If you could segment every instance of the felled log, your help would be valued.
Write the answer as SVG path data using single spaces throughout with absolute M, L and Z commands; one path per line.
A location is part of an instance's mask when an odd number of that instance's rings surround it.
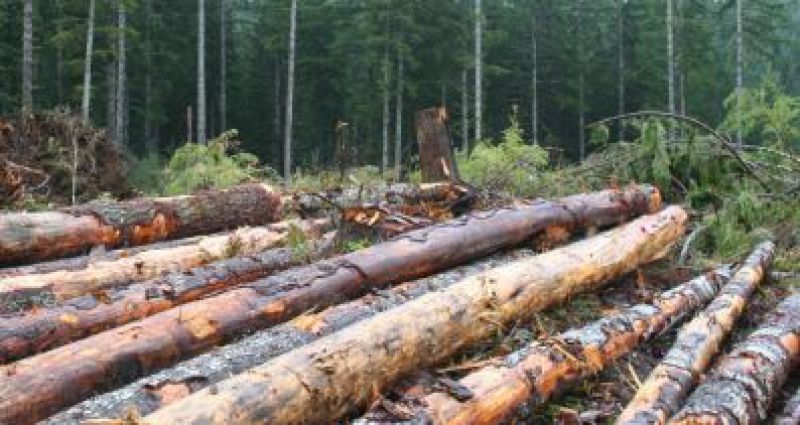
M 731 270 L 725 267 L 676 287 L 656 297 L 652 303 L 634 306 L 580 328 L 568 331 L 554 337 L 538 341 L 460 379 L 457 385 L 472 396 L 465 399 L 446 392 L 435 392 L 425 397 L 419 404 L 423 407 L 416 418 L 423 423 L 456 425 L 504 423 L 521 405 L 532 407 L 545 402 L 568 385 L 598 372 L 642 343 L 664 332 L 681 318 L 701 308 L 714 297 L 722 286 L 730 278 Z
M 613 190 L 569 197 L 556 202 L 541 201 L 526 207 L 497 210 L 463 217 L 443 224 L 411 232 L 397 239 L 337 258 L 280 273 L 219 295 L 191 303 L 0 368 L 0 410 L 0 422 L 29 423 L 79 401 L 96 392 L 169 365 L 185 357 L 199 353 L 241 334 L 280 323 L 311 309 L 335 304 L 362 295 L 371 289 L 427 275 L 483 256 L 502 248 L 520 244 L 551 226 L 563 226 L 571 231 L 592 226 L 618 223 L 626 218 L 661 207 L 658 191 L 649 186 L 640 186 L 621 191 Z M 680 222 L 671 226 L 662 225 L 676 231 Z M 664 242 L 656 237 L 653 243 Z
M 278 221 L 282 213 L 281 197 L 269 187 L 262 184 L 247 184 L 225 190 L 200 192 L 194 195 L 168 198 L 142 199 L 110 203 L 91 203 L 51 212 L 31 213 L 14 213 L 0 215 L 0 265 L 35 262 L 78 254 L 94 246 L 101 245 L 112 247 L 141 245 L 159 241 L 215 232 L 235 227 L 261 225 Z
M 775 417 L 774 425 L 796 425 L 800 424 L 800 387 L 785 404 L 780 414 Z
M 287 222 L 282 222 L 263 227 L 243 228 L 228 234 L 202 239 L 197 243 L 155 250 L 148 250 L 114 261 L 93 263 L 83 269 L 71 271 L 58 271 L 45 274 L 23 276 L 3 279 L 0 283 L 0 313 L 5 313 L 23 310 L 36 306 L 49 306 L 68 299 L 99 292 L 105 297 L 102 291 L 108 288 L 146 280 L 171 272 L 181 272 L 219 260 L 236 256 L 252 254 L 285 243 L 294 224 Z M 295 225 L 304 232 L 316 233 L 330 225 L 330 220 L 326 219 L 300 221 Z
M 767 421 L 768 408 L 788 376 L 792 368 L 800 359 L 800 293 L 787 298 L 771 311 L 757 330 L 749 335 L 745 341 L 735 345 L 732 351 L 721 359 L 698 387 L 689 397 L 683 407 L 670 422 L 670 424 L 681 425 L 725 424 L 754 425 Z
M 259 279 L 276 272 L 307 263 L 307 257 L 297 255 L 292 248 L 276 248 L 252 254 L 219 261 L 183 272 L 173 273 L 139 284 L 73 299 L 61 305 L 37 309 L 26 313 L 0 317 L 0 365 L 23 358 L 39 352 L 43 352 L 79 339 L 150 316 L 169 309 L 239 285 Z M 317 244 L 313 240 L 308 248 L 308 255 L 317 258 L 332 245 L 333 235 L 329 235 Z
M 416 121 L 417 139 L 419 147 L 419 153 L 420 169 L 423 182 L 458 181 L 459 177 L 451 146 L 451 136 L 447 125 L 448 119 L 448 113 L 446 107 L 437 107 L 419 111 L 416 115 Z
M 765 276 L 773 258 L 775 246 L 770 242 L 764 242 L 756 247 L 730 281 L 710 304 L 692 320 L 681 328 L 672 347 L 638 390 L 633 399 L 618 418 L 616 423 L 628 425 L 651 424 L 665 424 L 680 407 L 686 396 L 695 385 L 700 374 L 704 372 L 719 349 L 722 342 L 730 332 L 751 296 Z
M 507 264 L 467 278 L 441 291 L 427 295 L 285 354 L 266 363 L 177 402 L 146 417 L 150 423 L 171 424 L 331 423 L 356 408 L 363 408 L 381 388 L 420 368 L 441 362 L 471 344 L 495 334 L 498 329 L 519 320 L 526 320 L 539 310 L 566 300 L 576 293 L 595 289 L 611 279 L 664 255 L 683 233 L 687 216 L 680 207 L 670 207 L 659 214 L 643 217 L 623 226 L 582 241 L 533 257 Z

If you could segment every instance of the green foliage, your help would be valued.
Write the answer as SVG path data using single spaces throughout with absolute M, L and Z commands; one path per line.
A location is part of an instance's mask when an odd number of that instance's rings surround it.
M 158 195 L 162 193 L 163 189 L 164 160 L 156 153 L 152 152 L 141 158 L 131 158 L 131 164 L 129 178 L 130 184 L 146 195 Z
M 733 92 L 725 102 L 727 114 L 722 126 L 731 131 L 737 131 L 741 130 L 744 136 L 758 140 L 760 144 L 764 144 L 775 148 L 800 150 L 800 97 L 791 96 L 784 93 L 772 75 L 768 74 L 758 87 L 744 89 L 739 93 Z M 739 104 L 740 112 L 736 112 Z
M 287 239 L 287 245 L 291 248 L 292 256 L 295 260 L 308 260 L 311 255 L 311 249 L 308 237 L 304 231 L 299 227 L 292 223 L 290 226 Z
M 367 248 L 373 244 L 369 238 L 359 238 L 357 239 L 348 239 L 344 241 L 341 246 L 341 252 L 346 253 L 353 252 Z
M 236 137 L 236 131 L 229 131 L 210 141 L 205 145 L 189 143 L 176 150 L 174 154 L 168 163 L 164 172 L 164 194 L 182 194 L 205 188 L 226 188 L 247 181 L 267 178 L 270 174 L 268 169 L 260 167 L 257 156 L 244 152 L 233 152 L 237 144 Z
M 548 153 L 538 145 L 526 144 L 523 136 L 523 132 L 515 115 L 511 115 L 509 127 L 504 130 L 502 139 L 495 144 L 490 141 L 484 141 L 478 144 L 470 154 L 458 153 L 456 158 L 461 176 L 467 182 L 491 191 L 502 191 L 517 196 L 526 196 L 533 195 L 536 181 L 548 162 Z

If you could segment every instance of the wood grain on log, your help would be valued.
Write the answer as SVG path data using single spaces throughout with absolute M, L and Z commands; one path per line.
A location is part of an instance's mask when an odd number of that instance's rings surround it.
M 723 357 L 705 378 L 702 384 L 691 394 L 682 408 L 669 423 L 677 425 L 703 424 L 718 425 L 726 424 L 755 425 L 767 421 L 768 408 L 788 376 L 792 368 L 800 359 L 800 294 L 795 294 L 784 300 L 768 315 L 760 326 L 742 342 L 734 346 L 732 351 Z
M 216 296 L 193 302 L 0 368 L 0 413 L 0 422 L 31 423 L 102 390 L 172 364 L 185 357 L 205 351 L 216 345 L 246 332 L 275 325 L 312 309 L 335 304 L 360 296 L 375 288 L 428 275 L 521 243 L 542 232 L 549 226 L 560 226 L 571 231 L 615 224 L 633 216 L 660 208 L 660 195 L 651 186 L 637 186 L 622 191 L 612 190 L 568 197 L 554 202 L 540 201 L 525 207 L 504 209 L 470 215 L 442 224 L 408 233 L 397 239 L 334 259 L 286 271 Z
M 466 347 L 496 333 L 498 328 L 531 317 L 535 312 L 566 300 L 575 293 L 594 289 L 611 279 L 634 269 L 641 264 L 660 258 L 683 235 L 687 215 L 680 207 L 670 207 L 661 213 L 641 218 L 629 224 L 541 255 L 507 264 L 465 279 L 441 291 L 427 295 L 285 354 L 266 363 L 177 402 L 146 417 L 146 422 L 165 425 L 186 424 L 253 424 L 331 423 L 357 408 L 364 408 L 381 388 L 418 369 L 441 362 Z
M 59 271 L 43 274 L 7 278 L 0 280 L 0 314 L 23 310 L 34 307 L 51 305 L 68 299 L 90 294 L 96 294 L 110 288 L 151 279 L 167 273 L 186 271 L 215 261 L 240 255 L 248 255 L 283 244 L 287 240 L 292 225 L 307 233 L 318 233 L 331 224 L 329 219 L 317 219 L 294 223 L 282 222 L 263 227 L 243 228 L 227 234 L 201 239 L 196 244 L 182 245 L 161 249 L 143 251 L 135 255 L 121 258 L 115 261 L 93 263 L 83 269 L 71 271 Z
M 773 258 L 775 246 L 770 241 L 761 244 L 754 250 L 717 297 L 711 302 L 707 308 L 680 329 L 675 342 L 662 361 L 654 369 L 617 420 L 617 424 L 633 425 L 646 424 L 664 424 L 680 407 L 686 396 L 695 385 L 701 373 L 706 370 L 725 338 L 730 332 L 754 291 L 762 281 Z
M 9 265 L 17 263 L 29 263 L 79 254 L 97 245 L 112 247 L 142 245 L 159 241 L 215 232 L 237 227 L 261 225 L 278 221 L 282 213 L 281 197 L 268 186 L 261 184 L 247 184 L 225 190 L 200 192 L 194 195 L 168 198 L 142 199 L 110 203 L 92 203 L 51 212 L 29 213 L 14 213 L 0 215 L 0 265 Z
M 454 425 L 503 423 L 521 406 L 530 407 L 541 404 L 568 385 L 600 371 L 620 357 L 629 353 L 640 344 L 666 331 L 677 321 L 699 309 L 715 297 L 721 287 L 730 278 L 731 270 L 725 267 L 678 286 L 656 297 L 653 303 L 634 306 L 585 326 L 534 343 L 460 379 L 457 383 L 472 395 L 468 400 L 460 400 L 446 392 L 433 392 L 420 403 L 423 407 L 418 419 L 428 423 Z
M 28 312 L 0 317 L 0 365 L 57 347 L 82 338 L 150 316 L 177 306 L 200 299 L 216 292 L 221 292 L 238 285 L 265 277 L 275 272 L 308 263 L 307 257 L 295 255 L 292 248 L 275 248 L 257 253 L 219 261 L 184 272 L 173 273 L 139 284 L 76 298 L 57 306 L 35 309 Z M 333 234 L 321 239 L 319 246 L 314 240 L 309 247 L 309 254 L 315 258 L 333 242 Z

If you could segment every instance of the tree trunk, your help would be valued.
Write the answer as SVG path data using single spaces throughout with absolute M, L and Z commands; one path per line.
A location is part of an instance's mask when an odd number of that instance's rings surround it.
M 531 135 L 533 145 L 538 145 L 538 62 L 537 41 L 536 32 L 537 28 L 536 21 L 536 15 L 534 14 L 532 18 L 531 38 L 532 50 L 532 62 L 531 79 L 532 91 L 531 114 Z
M 125 99 L 126 77 L 126 15 L 125 6 L 122 0 L 117 0 L 118 29 L 117 46 L 117 55 L 116 94 L 116 102 L 115 111 L 116 115 L 115 122 L 116 127 L 115 132 L 117 142 L 124 145 L 126 133 L 125 119 L 126 97 Z
M 227 0 L 220 0 L 220 101 L 220 128 L 222 132 L 227 131 L 227 31 L 228 9 Z
M 461 87 L 461 91 L 462 97 L 461 101 L 462 111 L 462 129 L 461 127 L 462 135 L 462 150 L 465 154 L 469 154 L 469 99 L 467 79 L 468 79 L 468 73 L 466 69 L 463 69 L 461 78 L 462 82 Z
M 110 134 L 113 141 L 117 142 L 118 139 L 116 133 L 117 129 L 116 122 L 116 108 L 117 102 L 116 97 L 117 93 L 116 86 L 117 81 L 116 78 L 116 63 L 109 63 L 106 68 L 107 107 L 106 112 L 106 126 Z M 115 51 L 115 46 L 111 48 Z
M 382 141 L 381 172 L 385 175 L 388 169 L 389 163 L 389 142 L 388 138 L 390 114 L 389 105 L 389 99 L 390 95 L 389 90 L 390 84 L 389 69 L 390 71 L 388 48 L 384 51 L 383 66 L 383 97 L 382 134 Z
M 418 111 L 416 119 L 417 133 L 417 139 L 419 146 L 419 154 L 420 168 L 423 182 L 458 181 L 459 177 L 458 172 L 451 148 L 451 138 L 448 126 L 449 117 L 445 106 Z
M 286 117 L 284 139 L 284 179 L 288 185 L 291 183 L 292 175 L 292 143 L 294 92 L 295 56 L 296 40 L 297 0 L 292 0 L 291 4 L 290 19 L 289 47 L 287 85 L 286 108 Z
M 617 52 L 618 66 L 618 115 L 622 116 L 625 112 L 625 84 L 624 31 L 624 8 L 626 0 L 617 0 L 618 5 L 617 28 L 617 40 L 618 48 Z M 624 122 L 618 122 L 618 141 L 624 141 Z
M 800 359 L 800 293 L 790 296 L 778 305 L 764 320 L 757 330 L 749 335 L 746 340 L 734 346 L 732 352 L 723 357 L 703 382 L 689 397 L 681 410 L 670 422 L 677 425 L 688 424 L 710 424 L 733 423 L 744 425 L 754 425 L 766 423 L 769 406 L 787 379 L 792 368 Z
M 675 105 L 675 71 L 674 38 L 673 0 L 667 0 L 666 27 L 667 25 L 667 59 L 668 71 L 667 75 L 668 81 L 668 110 L 670 114 L 675 115 L 676 110 Z M 675 125 L 670 123 L 670 139 L 674 139 L 675 135 Z
M 282 213 L 281 197 L 268 186 L 257 184 L 248 184 L 225 190 L 201 192 L 195 195 L 170 198 L 140 199 L 108 204 L 92 203 L 51 212 L 31 213 L 13 213 L 0 215 L 0 264 L 28 263 L 78 254 L 96 245 L 111 247 L 141 245 L 158 241 L 214 232 L 237 226 L 248 225 L 259 225 L 278 221 Z
M 208 263 L 238 255 L 249 255 L 285 242 L 289 229 L 287 225 L 276 224 L 271 226 L 240 229 L 234 232 L 200 240 L 198 243 L 157 250 L 150 250 L 114 261 L 109 261 L 92 264 L 82 270 L 70 271 L 58 271 L 46 274 L 7 278 L 0 287 L 0 313 L 22 310 L 50 305 L 81 296 L 91 294 L 105 298 L 107 289 L 154 278 L 170 272 L 185 272 Z M 312 229 L 326 225 L 325 221 L 315 224 L 311 222 L 301 227 Z
M 584 11 L 583 0 L 578 0 L 577 23 L 579 62 L 579 127 L 578 131 L 579 145 L 579 161 L 583 161 L 586 157 L 585 126 L 585 77 L 584 73 L 585 61 L 585 57 L 582 34 L 583 32 L 583 15 Z
M 187 142 L 191 142 L 194 140 L 193 137 L 193 121 L 194 117 L 192 111 L 192 105 L 188 105 L 187 108 L 186 114 L 187 128 Z
M 22 81 L 22 110 L 23 114 L 28 114 L 33 112 L 33 0 L 24 0 L 23 35 Z
M 736 106 L 737 121 L 741 121 L 741 101 L 740 97 L 743 89 L 743 7 L 743 0 L 736 0 L 736 47 L 737 51 L 736 56 L 736 93 L 737 97 Z M 737 143 L 740 147 L 743 142 L 742 122 L 738 122 L 737 129 Z
M 274 128 L 275 146 L 278 147 L 283 143 L 281 128 L 282 128 L 282 118 L 281 113 L 282 109 L 281 98 L 281 74 L 282 72 L 279 58 L 275 60 L 274 91 Z
M 153 138 L 152 123 L 152 97 L 153 93 L 152 74 L 152 52 L 153 48 L 152 44 L 153 20 L 154 19 L 152 5 L 152 0 L 145 0 L 145 14 L 147 22 L 145 32 L 145 41 L 144 50 L 145 62 L 144 113 L 143 112 L 145 145 L 147 154 L 157 154 L 158 148 Z
M 441 291 L 431 293 L 288 353 L 216 385 L 213 391 L 203 390 L 148 416 L 145 421 L 162 424 L 188 424 L 200 421 L 209 424 L 292 423 L 331 423 L 349 412 L 367 405 L 379 390 L 412 372 L 442 362 L 465 348 L 497 333 L 498 329 L 520 320 L 529 320 L 535 312 L 564 301 L 574 294 L 598 288 L 604 283 L 645 263 L 662 257 L 683 233 L 687 215 L 680 207 L 671 207 L 661 213 L 641 218 L 629 224 L 599 235 L 544 254 L 510 263 L 464 279 Z
M 637 305 L 579 328 L 567 331 L 556 336 L 534 342 L 523 349 L 496 360 L 488 366 L 471 373 L 457 382 L 471 397 L 459 400 L 448 393 L 438 391 L 424 397 L 420 405 L 426 406 L 419 417 L 421 423 L 447 424 L 504 423 L 523 405 L 532 408 L 543 403 L 569 385 L 599 372 L 640 345 L 667 330 L 682 317 L 689 315 L 701 308 L 717 294 L 720 288 L 730 277 L 731 269 L 724 267 L 716 271 L 697 278 L 660 295 L 650 304 Z
M 404 61 L 402 48 L 403 38 L 403 31 L 400 32 L 397 49 L 398 73 L 397 77 L 396 108 L 395 131 L 394 174 L 395 180 L 400 181 L 402 174 L 402 141 L 403 109 L 404 74 Z
M 475 120 L 475 143 L 479 143 L 482 139 L 482 83 L 483 77 L 482 64 L 483 60 L 482 49 L 482 23 L 483 17 L 481 9 L 481 0 L 475 0 L 475 27 L 474 31 L 475 37 L 474 43 L 475 79 L 475 104 L 474 108 Z
M 63 43 L 60 41 L 56 41 L 56 80 L 57 102 L 59 106 L 64 105 L 64 52 Z M 55 8 L 58 15 L 55 22 L 56 28 L 56 33 L 60 35 L 64 32 L 63 18 L 65 15 L 62 1 L 56 0 Z
M 166 311 L 134 323 L 81 340 L 0 369 L 0 423 L 31 423 L 102 390 L 174 363 L 181 359 L 207 350 L 238 335 L 278 324 L 309 310 L 334 304 L 359 296 L 375 288 L 424 276 L 484 256 L 501 248 L 515 246 L 550 228 L 562 228 L 573 231 L 590 226 L 605 226 L 660 207 L 660 196 L 653 188 L 646 186 L 623 191 L 608 191 L 570 197 L 557 202 L 541 202 L 525 207 L 485 213 L 408 233 L 400 238 L 330 260 L 291 270 L 225 293 Z M 671 227 L 660 234 L 682 231 L 682 216 L 669 215 Z M 645 259 L 655 247 L 648 244 L 646 251 L 634 250 L 629 253 Z M 637 225 L 636 237 L 651 240 L 638 226 L 653 222 L 651 218 Z M 617 262 L 612 269 L 619 272 L 622 265 Z M 617 245 L 614 254 L 624 252 Z
M 86 49 L 84 63 L 83 85 L 82 92 L 82 106 L 81 110 L 84 123 L 88 124 L 90 120 L 90 106 L 92 86 L 92 67 L 95 20 L 96 0 L 90 0 L 89 5 L 89 14 L 87 22 Z
M 206 94 L 205 49 L 205 0 L 198 0 L 198 18 L 197 53 L 197 142 L 204 145 L 207 141 L 206 120 L 207 115 L 206 110 Z
M 210 249 L 206 260 L 189 259 L 173 268 L 171 273 L 145 282 L 117 289 L 94 291 L 90 295 L 69 301 L 64 304 L 0 318 L 0 364 L 6 363 L 55 348 L 106 330 L 114 328 L 205 297 L 304 263 L 307 257 L 295 255 L 292 248 L 272 248 L 286 243 L 291 230 L 290 226 L 277 226 L 276 230 L 260 228 L 242 231 L 223 239 L 224 245 L 207 242 L 202 246 Z M 316 237 L 329 221 L 302 223 L 300 229 L 307 232 L 309 237 Z M 310 255 L 321 250 L 312 245 Z M 194 267 L 183 266 L 194 261 Z M 221 260 L 200 266 L 215 259 Z M 164 252 L 165 257 L 171 252 Z
M 685 397 L 691 390 L 698 378 L 709 365 L 724 339 L 730 332 L 751 296 L 765 276 L 774 254 L 774 244 L 767 242 L 758 246 L 709 306 L 681 329 L 673 346 L 638 391 L 616 422 L 618 425 L 663 424 L 679 409 Z

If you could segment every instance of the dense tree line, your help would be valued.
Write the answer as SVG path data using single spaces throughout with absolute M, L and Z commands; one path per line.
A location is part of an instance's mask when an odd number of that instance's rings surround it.
M 475 145 L 477 138 L 495 138 L 509 123 L 509 114 L 516 113 L 530 140 L 563 150 L 567 158 L 578 159 L 591 149 L 581 124 L 626 111 L 654 109 L 692 115 L 717 124 L 725 115 L 724 100 L 738 87 L 754 86 L 769 72 L 791 93 L 800 93 L 800 4 L 795 0 L 141 0 L 0 0 L 0 116 L 67 105 L 96 125 L 107 127 L 114 138 L 139 156 L 151 151 L 167 154 L 188 139 L 203 141 L 233 127 L 239 130 L 245 147 L 275 168 L 325 166 L 334 162 L 336 137 L 345 137 L 356 163 L 388 166 L 415 155 L 413 119 L 416 110 L 442 104 L 450 109 L 452 131 L 459 146 Z

